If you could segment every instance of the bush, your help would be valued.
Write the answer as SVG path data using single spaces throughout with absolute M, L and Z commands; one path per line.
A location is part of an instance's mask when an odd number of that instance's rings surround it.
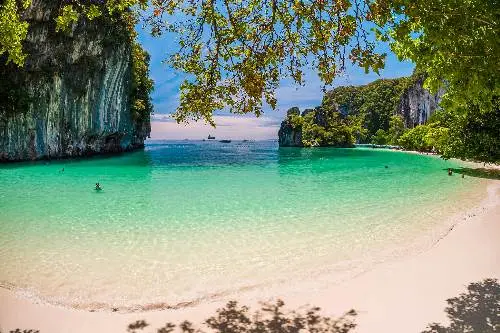
M 398 143 L 399 138 L 403 135 L 405 131 L 405 127 L 403 118 L 401 116 L 397 115 L 393 115 L 390 120 L 389 123 L 389 129 L 387 135 L 388 142 L 392 145 L 397 145 Z
M 372 138 L 372 142 L 373 144 L 382 145 L 386 145 L 388 142 L 388 135 L 383 129 L 379 129 Z

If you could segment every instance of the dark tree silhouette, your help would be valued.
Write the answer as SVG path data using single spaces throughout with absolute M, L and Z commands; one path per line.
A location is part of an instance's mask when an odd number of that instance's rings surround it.
M 205 331 L 194 327 L 189 321 L 181 322 L 178 326 L 180 333 L 320 333 L 350 333 L 356 326 L 354 319 L 357 314 L 353 309 L 336 319 L 320 315 L 320 307 L 312 307 L 303 314 L 295 311 L 284 312 L 284 301 L 279 300 L 273 304 L 264 304 L 260 310 L 250 314 L 247 306 L 239 306 L 236 301 L 230 301 L 224 308 L 217 310 L 216 314 L 208 319 L 204 323 L 209 330 Z M 433 322 L 423 333 L 500 333 L 500 285 L 497 279 L 487 279 L 469 285 L 466 292 L 447 300 L 448 306 L 445 310 L 450 321 L 449 327 Z M 127 333 L 144 333 L 149 324 L 142 319 L 129 325 L 127 329 Z M 157 333 L 172 333 L 178 327 L 170 322 L 154 331 Z M 39 330 L 24 330 L 16 329 L 8 333 L 39 333 Z
M 466 293 L 462 293 L 458 297 L 452 298 L 447 300 L 448 306 L 445 310 L 450 321 L 448 328 L 437 323 L 433 323 L 429 325 L 427 330 L 421 333 L 495 333 L 500 332 L 500 285 L 496 279 L 486 279 L 482 281 L 470 284 Z
M 300 332 L 321 333 L 347 333 L 354 329 L 356 325 L 353 320 L 356 315 L 354 310 L 349 311 L 337 319 L 333 319 L 328 317 L 324 317 L 319 314 L 320 308 L 316 307 L 310 309 L 304 314 L 296 312 L 284 312 L 284 302 L 279 300 L 274 304 L 264 304 L 260 310 L 251 315 L 249 313 L 249 308 L 245 306 L 238 306 L 237 302 L 231 301 L 223 308 L 218 310 L 215 316 L 211 317 L 205 321 L 205 325 L 211 330 L 207 333 L 296 333 Z M 194 328 L 190 322 L 184 321 L 179 325 L 180 333 L 204 333 L 204 331 Z M 148 326 L 146 322 L 142 320 L 129 325 L 127 331 L 130 333 L 138 333 Z M 177 325 L 171 323 L 167 323 L 164 327 L 157 329 L 157 333 L 172 333 Z

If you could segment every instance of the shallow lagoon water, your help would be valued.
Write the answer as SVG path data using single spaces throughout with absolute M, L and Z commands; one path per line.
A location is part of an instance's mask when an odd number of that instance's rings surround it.
M 275 141 L 229 143 L 180 141 L 176 142 L 150 142 L 145 150 L 114 157 L 0 165 L 0 285 L 52 303 L 87 309 L 120 307 L 127 309 L 168 306 L 235 293 L 243 289 L 337 273 L 340 278 L 364 269 L 394 253 L 401 253 L 419 239 L 435 240 L 444 220 L 472 205 L 480 198 L 481 181 L 473 178 L 448 177 L 446 171 L 447 167 L 458 167 L 460 163 L 429 156 L 366 148 L 346 149 L 318 148 L 314 149 L 278 148 Z M 95 182 L 100 182 L 103 191 L 94 191 Z

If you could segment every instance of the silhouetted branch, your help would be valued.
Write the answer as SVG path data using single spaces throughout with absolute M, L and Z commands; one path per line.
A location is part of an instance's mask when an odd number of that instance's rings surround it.
M 486 279 L 481 282 L 471 283 L 468 287 L 467 293 L 463 293 L 458 296 L 447 300 L 448 306 L 445 310 L 450 321 L 450 325 L 446 327 L 437 323 L 433 323 L 429 325 L 427 330 L 421 333 L 494 333 L 500 331 L 500 285 L 496 279 Z

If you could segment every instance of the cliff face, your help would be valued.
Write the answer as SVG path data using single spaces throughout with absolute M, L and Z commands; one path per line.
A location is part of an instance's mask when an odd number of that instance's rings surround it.
M 290 109 L 287 113 L 287 117 L 281 124 L 280 128 L 278 132 L 279 144 L 280 147 L 303 147 L 302 138 L 302 132 L 301 128 L 296 128 L 292 123 L 290 119 L 290 115 L 300 115 L 300 110 L 296 107 Z
M 321 107 L 314 109 L 318 111 L 327 110 L 334 112 L 339 112 L 342 118 L 348 115 L 358 116 L 363 114 L 365 121 L 364 127 L 368 132 L 368 138 L 360 142 L 369 142 L 370 136 L 374 135 L 379 128 L 387 131 L 390 117 L 394 115 L 399 115 L 403 118 L 406 128 L 412 128 L 420 124 L 424 124 L 437 109 L 444 91 L 440 91 L 435 95 L 423 88 L 424 77 L 413 77 L 387 80 L 378 80 L 367 85 L 340 87 L 326 93 Z M 278 134 L 280 147 L 304 147 L 302 127 L 294 125 L 291 120 L 291 116 L 300 114 L 298 108 L 293 108 L 288 111 L 286 119 L 282 123 Z M 322 112 L 317 112 L 313 123 L 326 128 L 325 120 L 321 118 Z M 307 109 L 302 116 L 308 113 Z
M 442 96 L 444 94 L 444 90 L 440 90 L 435 94 L 431 94 L 428 90 L 424 89 L 423 84 L 424 79 L 421 77 L 416 80 L 416 82 L 407 88 L 401 96 L 399 102 L 398 107 L 396 112 L 403 117 L 406 128 L 412 128 L 418 125 L 424 124 L 437 109 Z
M 81 156 L 130 150 L 143 147 L 145 138 L 151 133 L 149 119 L 138 121 L 132 118 L 130 110 L 131 68 L 131 44 L 126 27 L 101 19 L 90 22 L 82 19 L 75 25 L 70 33 L 55 33 L 55 20 L 61 1 L 33 0 L 31 6 L 24 15 L 30 26 L 25 46 L 28 55 L 24 68 L 18 68 L 13 65 L 5 65 L 4 59 L 0 59 L 0 72 L 2 79 L 0 83 L 0 160 L 19 160 Z

